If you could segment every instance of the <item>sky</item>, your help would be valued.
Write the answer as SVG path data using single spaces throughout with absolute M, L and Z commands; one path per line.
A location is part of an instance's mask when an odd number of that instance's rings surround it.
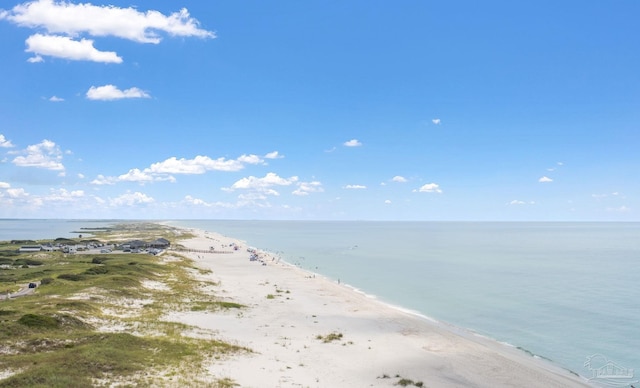
M 422 0 L 282 1 L 126 1 L 92 2 L 36 0 L 24 2 L 2 1 L 0 13 L 0 218 L 146 219 L 389 220 L 462 221 L 640 221 L 640 4 L 637 0 L 437 1 Z

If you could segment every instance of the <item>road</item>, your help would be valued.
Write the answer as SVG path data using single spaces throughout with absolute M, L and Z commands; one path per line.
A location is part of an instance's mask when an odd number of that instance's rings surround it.
M 9 298 L 14 298 L 28 295 L 32 294 L 35 290 L 37 288 L 30 288 L 29 289 L 28 284 L 25 284 L 20 290 L 16 292 L 9 295 L 5 294 L 0 295 L 0 300 L 3 300 Z M 35 283 L 39 286 L 39 282 Z

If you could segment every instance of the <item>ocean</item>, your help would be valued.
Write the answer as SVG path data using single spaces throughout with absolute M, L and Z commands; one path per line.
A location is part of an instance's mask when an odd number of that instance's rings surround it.
M 302 221 L 237 221 L 182 220 L 169 222 L 176 226 L 203 229 L 243 240 L 247 245 L 275 253 L 283 260 L 346 285 L 388 304 L 491 338 L 552 362 L 589 379 L 598 365 L 608 363 L 623 370 L 636 368 L 634 382 L 640 375 L 640 288 L 637 283 L 640 272 L 640 223 L 444 222 Z M 58 237 L 84 227 L 107 226 L 117 221 L 64 220 L 0 220 L 0 240 L 24 238 L 53 238 L 42 226 L 46 226 Z M 609 387 L 609 382 L 599 378 L 596 382 Z M 18 229 L 7 229 L 16 223 L 20 224 Z M 30 223 L 35 233 L 28 234 Z

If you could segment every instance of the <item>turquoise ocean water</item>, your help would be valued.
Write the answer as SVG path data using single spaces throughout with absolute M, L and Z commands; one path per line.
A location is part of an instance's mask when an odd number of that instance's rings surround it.
M 587 358 L 594 355 L 626 368 L 636 368 L 636 377 L 640 377 L 640 288 L 638 284 L 640 273 L 640 223 L 524 223 L 408 222 L 232 221 L 183 220 L 170 222 L 176 226 L 198 228 L 241 239 L 251 246 L 277 253 L 283 260 L 353 287 L 386 303 L 464 328 L 535 354 L 583 376 L 590 377 L 592 372 L 584 366 Z M 0 240 L 27 238 L 28 223 L 34 222 L 34 230 L 40 230 L 29 238 L 51 238 L 36 220 L 20 221 L 25 236 L 19 237 L 8 227 L 16 220 L 0 220 Z M 47 221 L 57 237 L 66 228 L 68 232 L 86 227 L 107 226 L 109 221 Z

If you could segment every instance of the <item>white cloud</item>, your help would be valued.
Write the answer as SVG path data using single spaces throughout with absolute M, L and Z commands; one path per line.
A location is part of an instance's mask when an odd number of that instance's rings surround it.
M 129 98 L 150 98 L 149 94 L 136 87 L 133 87 L 129 89 L 123 90 L 118 89 L 116 86 L 110 84 L 98 87 L 93 86 L 86 92 L 86 97 L 91 100 L 113 100 Z
M 283 178 L 274 173 L 268 173 L 262 178 L 251 176 L 243 178 L 235 182 L 231 187 L 226 189 L 228 191 L 232 191 L 238 189 L 259 191 L 260 192 L 271 195 L 279 195 L 276 191 L 270 188 L 274 186 L 288 186 L 298 181 L 298 177 L 294 176 L 289 178 Z
M 387 199 L 387 200 L 384 201 L 385 204 L 391 204 L 392 202 L 392 201 Z
M 176 178 L 169 174 L 177 174 L 192 175 L 203 174 L 209 171 L 216 171 L 233 172 L 241 170 L 245 167 L 245 164 L 254 164 L 265 163 L 262 159 L 255 155 L 243 155 L 234 160 L 229 160 L 224 158 L 212 159 L 206 156 L 197 156 L 193 159 L 189 159 L 172 157 L 160 162 L 154 163 L 148 168 L 143 169 L 133 168 L 126 173 L 115 177 L 107 177 L 100 175 L 90 183 L 94 185 L 111 185 L 121 181 L 145 183 L 150 182 L 165 181 L 176 182 Z
M 201 199 L 195 198 L 189 195 L 188 195 L 184 197 L 184 202 L 191 205 L 208 207 L 212 207 L 213 205 Z
M 85 39 L 77 40 L 64 36 L 35 34 L 26 39 L 26 43 L 27 47 L 26 52 L 34 53 L 36 56 L 28 61 L 33 62 L 42 62 L 42 55 L 74 60 L 81 60 L 108 63 L 122 63 L 122 58 L 118 56 L 115 52 L 100 51 L 93 47 L 93 40 Z
M 64 98 L 61 98 L 54 95 L 55 96 L 50 97 L 48 100 L 52 102 L 61 102 L 65 101 Z
M 291 193 L 294 195 L 301 196 L 305 196 L 315 192 L 323 192 L 324 190 L 320 181 L 313 181 L 311 182 L 302 182 L 298 183 L 298 188 Z
M 190 16 L 188 10 L 184 8 L 167 16 L 155 10 L 141 12 L 134 8 L 122 8 L 114 6 L 97 6 L 90 3 L 73 4 L 65 1 L 43 0 L 36 0 L 17 5 L 11 10 L 0 13 L 0 19 L 6 19 L 20 26 L 37 29 L 42 28 L 51 33 L 56 33 L 74 36 L 84 33 L 93 36 L 113 36 L 142 43 L 158 43 L 162 40 L 158 32 L 164 32 L 172 36 L 215 38 L 215 33 L 199 28 L 199 22 Z
M 605 193 L 601 194 L 592 194 L 592 197 L 599 200 L 600 199 L 601 199 L 609 197 L 626 198 L 624 195 L 618 192 L 613 192 L 609 194 Z
M 142 182 L 150 182 L 154 181 L 154 177 L 151 175 L 138 169 L 132 169 L 125 174 L 118 176 L 117 180 L 121 181 Z
M 29 197 L 29 195 L 23 188 L 19 188 L 11 189 L 11 188 L 6 190 L 7 195 L 11 198 L 12 198 L 16 199 Z
M 442 193 L 442 191 L 437 183 L 429 183 L 422 186 L 417 190 L 418 192 L 435 193 Z
M 356 139 L 352 139 L 352 140 L 347 141 L 343 143 L 344 146 L 349 147 L 355 147 L 362 146 L 362 143 Z
M 539 178 L 538 182 L 543 183 L 548 183 L 553 181 L 554 180 L 546 176 L 542 176 L 544 177 Z
M 623 205 L 624 206 L 614 207 L 610 207 L 606 208 L 606 211 L 610 212 L 623 213 L 627 213 L 631 211 L 631 208 L 628 207 Z
M 0 181 L 0 189 L 7 189 L 11 187 L 9 183 Z
M 106 177 L 102 175 L 98 175 L 94 180 L 90 182 L 91 184 L 96 185 L 112 185 L 116 183 L 117 179 L 114 177 Z
M 432 118 L 432 123 L 436 125 L 440 125 L 441 121 L 441 119 L 437 118 L 433 119 Z
M 367 187 L 363 185 L 347 185 L 343 188 L 348 189 L 366 189 Z
M 79 190 L 69 191 L 63 188 L 60 189 L 52 189 L 49 195 L 42 198 L 43 201 L 68 202 L 74 201 L 85 196 L 84 190 Z
M 202 174 L 208 171 L 238 171 L 244 168 L 243 162 L 240 159 L 246 160 L 251 159 L 243 155 L 236 160 L 228 160 L 224 158 L 212 159 L 210 157 L 197 155 L 194 159 L 189 159 L 172 157 L 164 161 L 152 164 L 148 170 L 153 173 L 178 174 Z
M 508 201 L 508 205 L 516 206 L 529 205 L 534 205 L 535 203 L 535 201 L 530 201 L 528 202 L 520 200 L 513 200 L 509 202 Z
M 28 146 L 26 150 L 22 152 L 27 154 L 24 156 L 19 156 L 13 159 L 12 164 L 13 162 L 16 166 L 27 167 L 35 167 L 58 171 L 64 170 L 64 167 L 62 163 L 62 153 L 58 146 L 54 142 L 47 140 L 43 140 L 41 143 Z
M 39 63 L 44 62 L 44 60 L 41 56 L 37 55 L 34 56 L 29 58 L 26 60 L 30 63 Z
M 128 192 L 120 196 L 112 199 L 110 201 L 111 206 L 132 206 L 140 204 L 146 204 L 153 203 L 155 200 L 151 197 L 143 193 L 137 192 L 132 193 Z
M 3 134 L 0 134 L 0 148 L 10 148 L 15 146 L 10 142 L 12 141 L 7 140 Z
M 277 159 L 284 158 L 284 156 L 279 154 L 279 152 L 278 151 L 274 151 L 269 153 L 268 153 L 264 156 L 266 160 L 267 159 Z
M 252 155 L 241 155 L 237 160 L 242 163 L 250 164 L 254 164 L 255 165 L 264 163 L 264 159 L 263 161 L 259 156 L 251 154 Z
M 403 183 L 407 182 L 407 179 L 401 176 L 394 176 L 391 180 L 394 182 Z

